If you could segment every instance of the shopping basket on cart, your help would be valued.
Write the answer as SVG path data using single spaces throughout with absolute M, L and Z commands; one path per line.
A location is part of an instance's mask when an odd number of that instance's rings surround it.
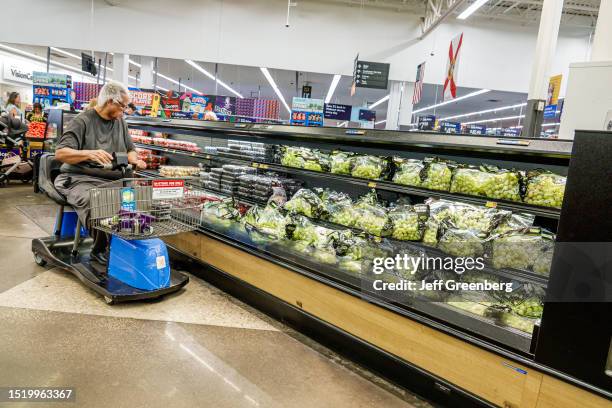
M 164 178 L 150 179 L 133 178 L 135 179 L 122 179 L 104 184 L 90 190 L 90 226 L 126 240 L 139 240 L 167 236 L 189 231 L 196 229 L 199 223 L 200 205 L 201 192 L 193 188 L 186 188 L 185 180 Z
M 166 245 L 159 237 L 195 230 L 199 223 L 201 197 L 201 192 L 193 188 L 187 188 L 183 179 L 160 179 L 124 179 L 104 184 L 90 190 L 90 227 L 112 234 L 108 264 L 108 275 L 133 287 L 146 290 L 156 290 L 167 287 L 171 284 L 170 262 Z

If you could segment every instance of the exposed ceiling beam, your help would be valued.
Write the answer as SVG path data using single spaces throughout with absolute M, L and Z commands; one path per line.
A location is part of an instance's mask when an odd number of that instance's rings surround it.
M 423 39 L 454 12 L 459 6 L 466 2 L 466 0 L 429 0 L 429 6 L 426 10 L 425 16 L 422 23 L 422 32 L 418 39 L 422 40 Z

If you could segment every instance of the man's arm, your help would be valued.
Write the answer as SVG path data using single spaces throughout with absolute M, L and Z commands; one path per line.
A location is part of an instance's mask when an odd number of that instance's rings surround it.
M 55 157 L 59 162 L 70 164 L 76 164 L 87 161 L 92 161 L 101 164 L 112 163 L 112 155 L 104 150 L 78 150 L 68 147 L 63 147 L 56 150 Z

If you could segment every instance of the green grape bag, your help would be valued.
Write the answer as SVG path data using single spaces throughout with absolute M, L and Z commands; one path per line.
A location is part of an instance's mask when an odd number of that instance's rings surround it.
M 398 184 L 420 187 L 425 174 L 424 173 L 425 166 L 421 160 L 413 159 L 407 159 L 399 157 L 393 157 L 394 168 L 395 167 L 392 181 Z
M 524 201 L 530 204 L 549 207 L 561 208 L 565 191 L 566 177 L 544 170 L 538 169 L 527 172 L 526 191 Z
M 418 241 L 422 240 L 428 218 L 429 218 L 429 209 L 427 205 L 420 204 L 415 206 L 409 205 L 399 205 L 391 208 L 388 214 L 392 224 L 392 232 L 391 237 L 399 240 L 408 241 Z

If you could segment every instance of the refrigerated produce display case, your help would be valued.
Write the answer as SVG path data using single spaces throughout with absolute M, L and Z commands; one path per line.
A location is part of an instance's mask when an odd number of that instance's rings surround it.
M 188 188 L 200 191 L 199 230 L 167 241 L 177 251 L 199 261 L 193 272 L 379 372 L 384 376 L 442 402 L 461 405 L 535 406 L 539 398 L 553 398 L 560 383 L 595 400 L 611 397 L 610 377 L 605 374 L 610 340 L 610 292 L 598 299 L 573 299 L 582 312 L 601 317 L 579 328 L 595 345 L 587 352 L 568 343 L 576 336 L 558 332 L 569 307 L 559 286 L 572 275 L 559 259 L 571 249 L 556 247 L 560 232 L 566 242 L 576 241 L 567 230 L 571 218 L 609 217 L 609 207 L 591 203 L 612 198 L 612 188 L 603 182 L 597 191 L 568 202 L 568 195 L 577 195 L 575 183 L 589 183 L 584 174 L 598 172 L 601 180 L 610 180 L 609 168 L 588 155 L 612 155 L 610 134 L 577 135 L 576 141 L 464 136 L 330 128 L 308 129 L 280 125 L 240 124 L 135 118 L 127 120 L 141 157 L 154 157 L 154 165 L 139 176 L 190 177 Z M 482 269 L 451 272 L 426 259 L 458 259 L 471 256 L 484 260 Z M 424 260 L 413 268 L 393 266 L 376 268 L 378 260 L 399 255 Z M 447 290 L 391 290 L 409 282 L 439 284 Z M 484 283 L 510 289 L 484 292 L 467 290 Z M 584 372 L 585 357 L 602 371 Z M 554 355 L 547 348 L 555 342 L 565 355 Z M 597 242 L 612 242 L 608 228 Z M 607 278 L 602 274 L 598 284 L 609 290 Z M 600 228 L 596 222 L 587 228 Z

